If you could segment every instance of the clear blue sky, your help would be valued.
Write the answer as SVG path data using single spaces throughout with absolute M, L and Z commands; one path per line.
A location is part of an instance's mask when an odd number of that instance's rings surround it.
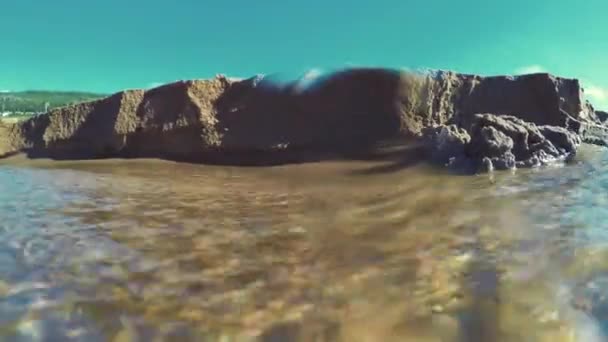
M 303 1 L 283 0 L 215 0 L 0 0 L 0 89 L 20 90 L 28 89 L 79 90 L 107 92 L 128 88 L 146 87 L 152 84 L 186 78 L 205 78 L 220 73 L 241 77 L 276 72 L 299 73 L 311 68 L 332 68 L 348 65 L 451 69 L 468 73 L 495 74 L 513 73 L 523 69 L 546 70 L 556 74 L 583 79 L 595 102 L 608 103 L 608 0 L 567 1 L 563 0 L 516 0 L 500 1 L 478 0 L 310 0 Z

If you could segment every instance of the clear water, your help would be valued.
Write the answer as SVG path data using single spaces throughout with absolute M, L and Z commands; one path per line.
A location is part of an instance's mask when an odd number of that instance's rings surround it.
M 575 165 L 474 177 L 452 176 L 423 166 L 385 165 L 380 162 L 330 162 L 269 168 L 224 168 L 150 161 L 51 162 L 14 159 L 0 163 L 0 341 L 590 341 L 604 341 L 608 335 L 608 301 L 604 298 L 608 277 L 608 152 L 588 147 Z

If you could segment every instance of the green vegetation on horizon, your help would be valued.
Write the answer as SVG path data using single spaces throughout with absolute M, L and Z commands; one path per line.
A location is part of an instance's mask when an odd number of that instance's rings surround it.
M 37 113 L 44 112 L 48 103 L 48 109 L 61 107 L 72 104 L 94 100 L 105 97 L 107 95 L 84 92 L 70 92 L 48 91 L 22 91 L 20 92 L 4 92 L 0 93 L 0 112 L 23 113 Z

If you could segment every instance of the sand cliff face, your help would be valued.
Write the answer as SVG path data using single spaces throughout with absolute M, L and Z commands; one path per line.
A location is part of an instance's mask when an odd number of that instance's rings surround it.
M 286 155 L 305 150 L 332 150 L 361 148 L 382 140 L 398 137 L 419 138 L 425 128 L 448 124 L 464 127 L 470 126 L 475 114 L 510 115 L 534 124 L 563 127 L 579 134 L 585 123 L 599 123 L 592 107 L 584 102 L 581 88 L 577 80 L 538 74 L 515 77 L 484 77 L 443 72 L 422 75 L 382 69 L 354 69 L 332 74 L 304 87 L 300 81 L 279 85 L 260 77 L 239 81 L 233 81 L 221 76 L 214 79 L 177 82 L 146 91 L 128 90 L 97 101 L 61 108 L 18 124 L 0 126 L 0 155 L 23 152 L 31 156 L 66 159 L 117 157 L 155 157 L 179 160 L 200 161 L 214 160 L 229 155 L 252 155 L 258 153 L 279 153 Z
M 213 130 L 216 115 L 213 103 L 225 91 L 227 84 L 221 80 L 180 82 L 148 91 L 138 90 L 130 90 L 118 93 L 101 100 L 60 108 L 16 125 L 10 130 L 14 132 L 9 145 L 4 144 L 4 153 L 13 152 L 7 149 L 24 151 L 33 157 L 45 157 L 67 159 L 130 156 L 134 157 L 143 156 L 170 157 L 173 155 L 186 157 L 204 147 L 217 143 Z

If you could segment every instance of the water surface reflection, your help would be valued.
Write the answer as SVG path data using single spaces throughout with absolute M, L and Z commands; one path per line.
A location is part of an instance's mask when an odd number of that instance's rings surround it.
M 52 340 L 113 341 L 148 340 L 325 341 L 587 341 L 597 333 L 594 318 L 600 307 L 579 304 L 596 294 L 584 290 L 607 270 L 604 232 L 601 228 L 607 183 L 600 170 L 606 170 L 601 152 L 590 151 L 580 164 L 548 170 L 498 174 L 496 178 L 451 176 L 421 165 L 392 172 L 363 172 L 383 165 L 375 162 L 331 162 L 259 169 L 212 167 L 151 161 L 47 162 L 8 161 L 0 165 L 0 335 L 6 341 Z

